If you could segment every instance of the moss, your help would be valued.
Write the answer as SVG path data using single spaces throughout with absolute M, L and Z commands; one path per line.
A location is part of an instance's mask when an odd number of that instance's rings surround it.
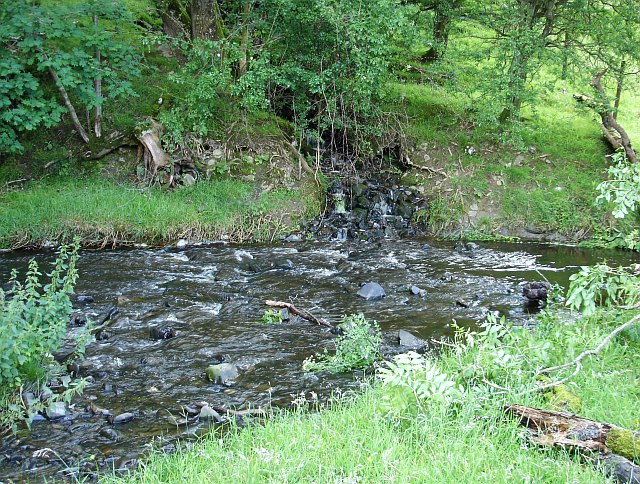
M 582 400 L 565 385 L 558 385 L 547 389 L 543 395 L 545 398 L 555 410 L 564 411 L 570 411 L 574 413 L 579 413 L 582 407 Z M 545 376 L 538 376 L 537 378 L 543 385 L 551 383 L 551 379 Z
M 637 463 L 640 463 L 640 437 L 638 434 L 626 429 L 618 428 L 614 428 L 607 433 L 606 444 L 609 449 L 616 454 L 620 455 Z

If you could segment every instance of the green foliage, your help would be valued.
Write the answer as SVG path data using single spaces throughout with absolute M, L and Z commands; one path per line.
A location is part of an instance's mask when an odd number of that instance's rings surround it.
M 612 156 L 613 163 L 608 170 L 608 180 L 599 184 L 597 188 L 599 194 L 595 202 L 601 204 L 605 202 L 613 204 L 613 208 L 612 213 L 615 218 L 623 218 L 630 214 L 634 214 L 637 210 L 640 200 L 640 165 L 628 162 L 623 153 L 617 152 Z
M 17 271 L 13 271 L 9 282 L 11 287 L 7 294 L 0 288 L 0 332 L 3 336 L 0 340 L 0 429 L 11 428 L 15 431 L 18 421 L 24 420 L 28 423 L 35 413 L 45 410 L 56 401 L 69 401 L 75 395 L 81 393 L 84 387 L 84 381 L 74 381 L 68 376 L 61 376 L 60 382 L 64 390 L 56 396 L 49 390 L 46 397 L 30 402 L 25 402 L 21 395 L 23 389 L 36 388 L 35 393 L 39 392 L 39 386 L 64 372 L 52 359 L 52 353 L 60 349 L 67 338 L 67 326 L 72 310 L 69 296 L 77 279 L 78 242 L 70 246 L 63 246 L 60 250 L 47 284 L 43 287 L 40 281 L 42 274 L 36 262 L 31 260 L 24 282 L 19 282 Z M 78 333 L 72 338 L 76 356 L 82 355 L 90 334 L 87 330 Z
M 261 321 L 266 324 L 279 324 L 283 322 L 283 313 L 279 310 L 272 309 L 268 309 L 264 311 L 262 316 Z
M 104 102 L 104 98 L 112 99 L 135 95 L 127 78 L 139 74 L 139 59 L 130 46 L 116 35 L 118 27 L 130 20 L 122 5 L 114 1 L 64 2 L 48 2 L 42 5 L 24 0 L 0 3 L 0 71 L 3 81 L 0 86 L 0 151 L 15 152 L 24 149 L 18 139 L 19 132 L 36 130 L 39 126 L 50 127 L 58 123 L 65 108 L 61 100 L 57 100 L 56 84 L 49 78 L 51 70 L 56 73 L 62 86 L 88 110 Z M 99 77 L 103 82 L 103 97 L 96 96 L 94 82 Z M 96 49 L 101 52 L 102 61 L 99 65 L 95 54 Z M 93 24 L 94 15 L 105 24 Z
M 380 359 L 379 347 L 381 343 L 380 331 L 376 321 L 368 322 L 362 314 L 353 314 L 348 316 L 344 316 L 339 327 L 344 333 L 335 340 L 336 351 L 331 355 L 327 350 L 323 353 L 305 360 L 303 366 L 306 371 L 327 371 L 331 373 L 339 373 L 359 369 L 366 369 Z
M 461 397 L 463 390 L 456 382 L 440 369 L 437 363 L 415 352 L 409 352 L 404 354 L 396 355 L 392 361 L 385 361 L 384 366 L 378 369 L 377 374 L 382 383 L 382 394 L 380 406 L 386 416 L 397 416 L 408 415 L 413 416 L 417 412 L 425 413 L 432 406 L 447 406 Z M 415 403 L 416 409 L 412 408 Z
M 0 340 L 0 385 L 9 388 L 19 387 L 23 382 L 25 368 L 46 368 L 46 362 L 51 352 L 58 350 L 66 335 L 67 324 L 72 311 L 69 295 L 77 278 L 76 266 L 78 245 L 70 247 L 65 246 L 60 249 L 60 254 L 50 275 L 50 282 L 42 288 L 40 281 L 41 273 L 37 264 L 33 259 L 29 264 L 24 283 L 19 282 L 17 271 L 13 271 L 10 281 L 11 287 L 7 300 L 4 292 L 0 288 L 0 331 L 4 337 Z
M 567 295 L 566 305 L 575 310 L 581 310 L 586 316 L 595 313 L 597 306 L 630 306 L 636 304 L 640 296 L 640 279 L 637 272 L 633 269 L 623 267 L 611 268 L 605 262 L 594 266 L 583 266 L 578 273 L 574 274 L 569 278 L 571 282 Z

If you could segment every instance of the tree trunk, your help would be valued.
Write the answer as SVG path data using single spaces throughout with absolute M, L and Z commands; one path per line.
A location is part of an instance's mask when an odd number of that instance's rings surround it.
M 102 103 L 103 99 L 102 94 L 101 62 L 101 53 L 98 47 L 96 47 L 95 56 L 98 71 L 94 80 L 94 86 L 97 103 L 95 108 L 94 131 L 96 138 L 101 138 L 101 129 L 102 107 Z M 98 26 L 98 16 L 94 14 L 93 21 L 97 34 Z
M 518 405 L 506 405 L 504 409 L 506 413 L 518 418 L 521 424 L 529 429 L 531 441 L 536 444 L 547 447 L 560 447 L 566 449 L 574 449 L 592 458 L 593 454 L 600 454 L 596 461 L 605 466 L 607 472 L 622 482 L 640 483 L 640 466 L 636 465 L 640 460 L 640 433 L 621 428 L 607 423 L 601 423 L 563 412 L 556 412 Z
M 626 63 L 623 59 L 620 66 L 620 71 L 617 77 L 616 96 L 615 94 L 614 109 L 613 114 L 614 120 L 617 120 L 618 113 L 620 104 L 621 96 L 623 89 L 624 74 Z
M 221 12 L 217 0 L 192 0 L 190 8 L 191 26 L 191 39 L 195 40 L 199 39 L 218 40 L 222 39 L 224 35 L 224 25 L 222 19 Z
M 239 50 L 240 48 L 240 58 L 237 65 L 236 77 L 239 78 L 246 74 L 248 67 L 248 46 L 249 36 L 248 29 L 250 9 L 250 0 L 244 0 L 243 11 L 244 16 L 241 36 Z
M 165 185 L 172 186 L 174 183 L 174 174 L 171 170 L 161 174 L 161 179 L 159 176 L 159 171 L 164 168 L 169 167 L 169 156 L 164 150 L 161 145 L 161 139 L 163 128 L 161 124 L 152 119 L 148 119 L 148 128 L 137 134 L 137 138 L 144 148 L 145 179 L 151 184 L 158 182 Z
M 75 128 L 84 142 L 88 144 L 90 140 L 88 135 L 80 122 L 75 109 L 71 102 L 67 92 L 53 67 L 49 63 L 48 70 L 50 75 L 62 97 L 65 105 L 70 115 Z M 49 60 L 46 54 L 42 52 L 44 60 L 48 62 Z
M 601 116 L 603 133 L 614 149 L 616 149 L 620 146 L 622 147 L 628 160 L 633 163 L 638 163 L 638 157 L 633 148 L 628 134 L 616 120 L 601 82 L 602 77 L 606 74 L 609 68 L 603 68 L 594 78 L 591 84 L 596 90 L 600 97 L 599 110 L 599 115 Z M 620 137 L 620 141 L 612 141 L 613 137 L 612 130 L 616 132 Z
M 449 27 L 451 20 L 450 16 L 444 14 L 444 13 L 436 11 L 435 15 L 433 31 L 434 44 L 422 58 L 423 61 L 428 62 L 432 62 L 441 59 L 447 47 L 449 34 Z

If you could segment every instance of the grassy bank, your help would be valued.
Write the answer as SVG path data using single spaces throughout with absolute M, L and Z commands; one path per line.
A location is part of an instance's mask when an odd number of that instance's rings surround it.
M 96 177 L 79 180 L 69 178 L 30 183 L 25 189 L 0 193 L 0 247 L 9 248 L 39 246 L 48 241 L 68 241 L 78 234 L 84 246 L 106 246 L 139 243 L 158 245 L 174 243 L 179 239 L 202 240 L 227 240 L 237 242 L 272 239 L 296 226 L 300 217 L 315 210 L 313 197 L 306 197 L 298 191 L 279 189 L 257 194 L 253 184 L 233 179 L 203 182 L 192 187 L 169 191 L 158 188 L 142 189 Z
M 487 327 L 483 333 L 461 335 L 456 348 L 448 348 L 434 360 L 437 370 L 462 388 L 447 396 L 445 391 L 434 391 L 430 399 L 416 401 L 412 394 L 397 387 L 376 383 L 357 396 L 339 401 L 321 413 L 308 413 L 302 410 L 277 416 L 263 423 L 221 436 L 212 434 L 190 449 L 170 455 L 152 454 L 145 462 L 142 470 L 124 479 L 111 479 L 115 482 L 520 482 L 609 482 L 602 472 L 580 457 L 561 450 L 543 450 L 525 441 L 522 428 L 505 417 L 501 410 L 503 404 L 516 403 L 545 408 L 565 408 L 561 400 L 543 396 L 533 391 L 535 371 L 555 364 L 568 362 L 585 349 L 595 347 L 613 328 L 630 316 L 621 312 L 611 311 L 568 323 L 556 315 L 546 314 L 535 331 L 506 331 L 498 324 Z M 566 387 L 580 398 L 581 406 L 572 410 L 585 417 L 637 429 L 639 425 L 637 410 L 640 403 L 640 343 L 637 333 L 620 334 L 597 358 L 586 360 L 585 367 Z

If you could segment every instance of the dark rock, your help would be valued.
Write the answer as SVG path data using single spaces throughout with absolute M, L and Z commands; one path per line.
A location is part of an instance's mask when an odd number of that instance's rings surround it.
M 534 282 L 529 282 L 523 285 L 522 290 L 523 296 L 527 298 L 530 302 L 545 301 L 547 300 L 548 294 L 551 289 L 551 284 L 545 281 L 536 281 Z
M 94 297 L 89 295 L 78 295 L 76 298 L 76 302 L 80 303 L 81 304 L 86 304 L 93 303 L 94 301 Z
M 292 261 L 289 259 L 284 260 L 286 261 L 278 262 L 277 264 L 277 268 L 281 270 L 290 270 L 294 269 L 294 265 Z
M 150 338 L 156 340 L 163 340 L 172 338 L 176 336 L 178 332 L 174 328 L 169 326 L 170 327 L 154 327 L 150 328 Z
M 451 273 L 445 272 L 440 278 L 441 281 L 444 282 L 449 282 L 453 281 L 453 277 Z
M 226 385 L 231 385 L 238 376 L 238 369 L 235 365 L 228 363 L 220 363 L 222 364 L 213 365 L 209 366 L 206 371 L 207 378 L 211 381 L 215 383 Z
M 35 423 L 43 422 L 47 420 L 43 415 L 39 414 L 36 414 L 32 416 L 31 421 L 32 424 Z
M 96 342 L 97 341 L 102 341 L 106 340 L 110 338 L 110 334 L 108 331 L 104 330 L 99 330 L 95 335 Z
M 471 303 L 464 299 L 460 298 L 455 301 L 456 305 L 457 306 L 463 308 L 469 308 L 471 305 Z
M 52 353 L 52 357 L 53 356 L 55 361 L 59 363 L 63 363 L 65 362 L 75 354 L 75 348 L 64 348 L 60 350 Z
M 85 326 L 87 323 L 87 319 L 85 315 L 81 313 L 73 313 L 71 316 L 70 320 L 70 324 L 77 326 Z
M 400 330 L 398 333 L 399 344 L 404 347 L 413 348 L 415 349 L 424 347 L 427 343 L 425 341 L 408 332 L 404 330 Z
M 114 429 L 110 427 L 103 427 L 100 431 L 101 436 L 110 440 L 116 442 L 120 439 L 120 436 L 118 432 Z
M 375 282 L 369 282 L 363 286 L 358 290 L 357 295 L 367 300 L 375 300 L 380 299 L 386 296 L 385 292 L 381 285 Z
M 118 306 L 114 306 L 109 309 L 105 315 L 103 315 L 100 321 L 100 324 L 103 324 L 109 321 L 114 320 L 119 314 L 119 309 L 116 307 Z
M 132 421 L 135 417 L 136 416 L 132 413 L 128 412 L 117 415 L 113 418 L 112 422 L 114 425 L 123 424 Z
M 280 310 L 280 314 L 282 321 L 289 321 L 290 319 L 290 314 L 288 309 L 287 308 L 283 308 Z

